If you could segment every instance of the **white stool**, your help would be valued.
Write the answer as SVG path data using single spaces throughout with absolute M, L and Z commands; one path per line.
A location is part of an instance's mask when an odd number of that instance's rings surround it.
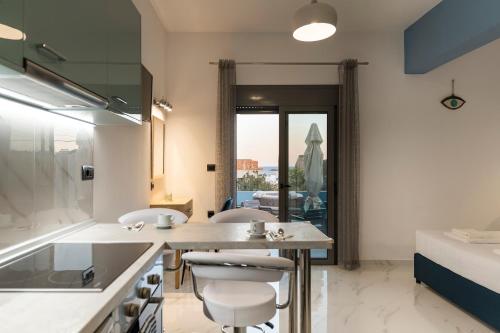
M 284 309 L 290 304 L 292 295 L 291 291 L 294 283 L 294 262 L 285 258 L 261 256 L 254 256 L 223 253 L 191 252 L 183 255 L 183 259 L 192 266 L 193 289 L 197 298 L 203 301 L 204 312 L 207 317 L 224 328 L 233 327 L 235 333 L 246 332 L 246 327 L 256 327 L 262 330 L 258 325 L 264 324 L 274 317 L 277 309 Z M 280 281 L 285 271 L 290 275 L 289 281 L 288 300 L 283 304 L 277 304 L 276 292 L 272 286 L 267 283 Z M 204 288 L 202 294 L 198 293 L 197 278 L 202 278 L 212 280 Z
M 210 221 L 214 223 L 248 223 L 252 220 L 262 220 L 268 222 L 279 222 L 278 218 L 268 212 L 256 209 L 250 208 L 238 208 L 224 211 L 216 214 L 211 217 Z M 239 250 L 231 249 L 224 249 L 219 252 L 236 254 L 240 254 L 258 256 L 270 256 L 270 251 L 266 249 Z
M 158 215 L 163 214 L 168 215 L 172 215 L 174 219 L 174 224 L 183 224 L 187 222 L 188 218 L 185 214 L 179 211 L 171 209 L 165 208 L 147 208 L 149 209 L 136 210 L 123 215 L 118 218 L 118 222 L 122 224 L 131 224 L 136 223 L 143 220 L 145 224 L 153 224 L 157 223 Z
M 125 225 L 128 224 L 133 224 L 142 221 L 146 224 L 153 224 L 157 223 L 158 215 L 162 214 L 169 215 L 173 215 L 173 224 L 183 224 L 188 221 L 188 217 L 183 213 L 176 210 L 165 208 L 147 208 L 149 209 L 136 210 L 123 215 L 119 217 L 118 222 Z M 165 267 L 165 271 L 175 271 L 175 287 L 177 290 L 180 286 L 180 274 L 179 270 L 182 265 L 182 261 L 180 259 L 181 253 L 180 251 L 168 250 L 166 248 L 163 252 Z M 168 267 L 168 263 L 172 262 L 174 260 L 174 267 Z

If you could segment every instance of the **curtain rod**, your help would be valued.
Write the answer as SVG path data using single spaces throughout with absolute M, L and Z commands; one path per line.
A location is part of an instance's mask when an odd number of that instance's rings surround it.
M 323 65 L 321 66 L 335 65 L 337 66 L 343 64 L 340 62 L 236 62 L 236 65 Z M 361 65 L 367 65 L 370 63 L 368 62 L 359 62 L 356 64 Z M 220 63 L 218 62 L 210 61 L 209 64 L 212 65 L 217 65 Z

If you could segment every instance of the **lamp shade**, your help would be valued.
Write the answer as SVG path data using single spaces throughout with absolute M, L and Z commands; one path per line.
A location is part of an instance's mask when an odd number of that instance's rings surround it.
M 307 42 L 319 41 L 330 37 L 336 32 L 337 20 L 337 12 L 333 7 L 327 4 L 314 1 L 298 9 L 295 14 L 293 20 L 293 37 L 297 40 Z

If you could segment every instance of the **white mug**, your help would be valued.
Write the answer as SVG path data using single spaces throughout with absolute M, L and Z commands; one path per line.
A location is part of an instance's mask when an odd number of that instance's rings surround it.
M 174 219 L 172 215 L 163 214 L 159 214 L 157 224 L 160 226 L 171 226 L 173 223 Z
M 265 231 L 265 221 L 261 220 L 251 220 L 250 223 L 250 232 L 253 234 L 263 234 Z

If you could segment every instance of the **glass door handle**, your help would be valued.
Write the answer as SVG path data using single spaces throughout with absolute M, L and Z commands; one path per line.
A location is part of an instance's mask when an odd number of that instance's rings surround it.
M 292 187 L 288 184 L 284 184 L 280 183 L 279 185 L 279 189 L 289 188 Z

